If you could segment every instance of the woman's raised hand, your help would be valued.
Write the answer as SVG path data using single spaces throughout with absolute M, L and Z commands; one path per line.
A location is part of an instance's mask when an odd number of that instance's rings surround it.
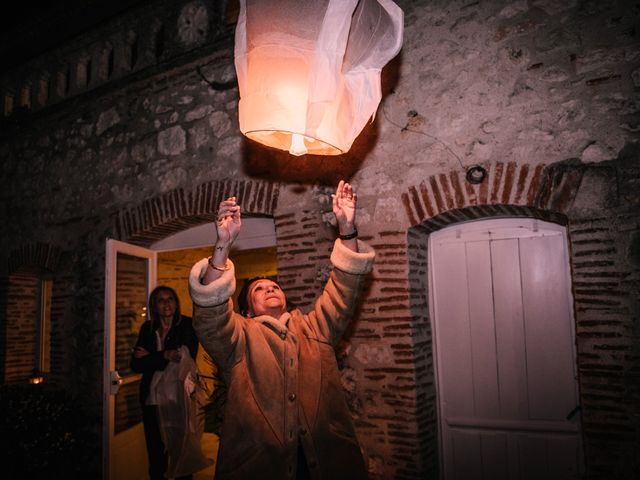
M 221 202 L 219 208 L 217 218 L 216 227 L 218 238 L 216 246 L 226 247 L 230 247 L 237 237 L 240 231 L 241 225 L 240 207 L 236 202 L 236 197 L 230 197 Z
M 217 239 L 211 256 L 208 260 L 208 267 L 201 281 L 206 285 L 220 277 L 229 267 L 228 257 L 233 243 L 236 239 L 240 231 L 241 223 L 240 207 L 236 201 L 236 197 L 230 197 L 221 202 L 218 211 L 216 223 Z
M 357 196 L 352 186 L 348 183 L 341 180 L 337 186 L 336 193 L 332 195 L 332 205 L 338 226 L 340 235 L 347 235 L 352 234 L 355 230 L 355 217 L 357 202 Z
M 336 193 L 332 195 L 332 204 L 333 210 L 337 223 L 341 241 L 343 245 L 354 252 L 358 252 L 357 236 L 358 234 L 355 224 L 355 220 L 357 201 L 357 196 L 352 186 L 348 183 L 341 180 L 337 186 Z

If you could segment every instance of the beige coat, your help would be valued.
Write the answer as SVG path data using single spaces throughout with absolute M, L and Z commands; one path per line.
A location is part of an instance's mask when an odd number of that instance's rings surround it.
M 345 400 L 336 361 L 334 348 L 353 315 L 364 281 L 364 276 L 372 267 L 375 252 L 367 245 L 359 240 L 359 253 L 351 252 L 337 239 L 331 257 L 334 268 L 324 290 L 309 313 L 303 314 L 298 308 L 277 319 L 267 316 L 246 318 L 232 311 L 232 304 L 229 298 L 235 288 L 234 269 L 225 272 L 222 277 L 206 286 L 199 283 L 206 270 L 206 258 L 192 268 L 189 283 L 194 306 L 194 325 L 201 343 L 223 372 L 228 386 L 228 397 L 215 476 L 216 480 L 235 479 L 264 479 L 283 480 L 295 476 L 299 441 L 302 446 L 312 479 L 363 479 L 368 476 Z

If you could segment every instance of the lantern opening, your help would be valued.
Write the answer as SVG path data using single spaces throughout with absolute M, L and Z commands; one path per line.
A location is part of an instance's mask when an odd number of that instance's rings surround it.
M 247 137 L 264 145 L 282 150 L 286 150 L 293 155 L 298 156 L 306 154 L 323 155 L 337 155 L 345 153 L 336 147 L 320 140 L 303 134 L 279 130 L 257 130 L 255 131 L 249 131 L 245 133 Z

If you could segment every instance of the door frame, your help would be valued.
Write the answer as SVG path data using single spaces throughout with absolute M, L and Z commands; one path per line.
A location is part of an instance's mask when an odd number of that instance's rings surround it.
M 114 426 L 114 397 L 111 393 L 112 381 L 110 373 L 115 368 L 115 346 L 111 340 L 115 337 L 115 301 L 116 281 L 115 277 L 117 253 L 123 253 L 140 257 L 153 258 L 149 263 L 147 299 L 157 282 L 157 254 L 162 252 L 211 246 L 215 245 L 216 237 L 215 223 L 204 223 L 175 233 L 159 240 L 146 248 L 106 237 L 104 326 L 103 341 L 103 422 L 102 471 L 104 480 L 110 480 L 112 434 Z M 234 251 L 276 246 L 275 218 L 271 217 L 249 217 L 242 218 L 242 229 L 234 244 Z M 140 376 L 130 376 L 133 381 Z
M 570 253 L 567 228 L 563 225 L 530 217 L 489 217 L 455 223 L 431 233 L 428 238 L 427 271 L 429 315 L 432 339 L 433 357 L 433 368 L 435 385 L 437 436 L 440 478 L 446 479 L 443 422 L 441 402 L 440 383 L 438 363 L 438 333 L 435 321 L 433 250 L 433 244 L 442 234 L 454 232 L 455 238 L 460 238 L 461 228 L 463 224 L 467 234 L 472 233 L 479 241 L 483 239 L 494 240 L 507 237 L 507 235 L 496 232 L 491 233 L 491 228 L 508 226 L 507 230 L 511 232 L 508 238 L 523 237 L 532 235 L 518 235 L 526 229 L 537 233 L 541 226 L 544 230 L 551 231 L 553 235 L 560 235 L 562 239 L 566 266 L 563 270 L 563 274 L 568 285 L 570 325 L 572 340 L 572 349 L 571 353 L 577 400 L 581 402 L 578 374 L 575 311 L 570 259 Z M 584 454 L 582 440 L 582 431 L 581 418 L 578 419 L 577 433 L 581 451 L 581 462 L 578 466 L 579 471 L 584 471 Z M 513 227 L 514 221 L 522 225 Z
M 105 297 L 103 373 L 103 476 L 104 480 L 110 480 L 111 468 L 112 445 L 114 434 L 115 396 L 112 392 L 112 387 L 118 387 L 124 382 L 136 381 L 142 375 L 134 375 L 127 379 L 115 380 L 112 375 L 115 370 L 115 347 L 116 323 L 115 319 L 116 311 L 116 288 L 117 254 L 121 253 L 147 259 L 147 280 L 148 290 L 146 294 L 147 298 L 155 286 L 156 278 L 156 251 L 113 239 L 107 238 L 106 243 Z

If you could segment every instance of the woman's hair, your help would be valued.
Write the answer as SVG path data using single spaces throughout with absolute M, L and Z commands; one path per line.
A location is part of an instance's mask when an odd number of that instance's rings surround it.
M 248 316 L 249 305 L 248 301 L 249 301 L 248 297 L 250 286 L 254 283 L 259 280 L 264 280 L 269 278 L 262 276 L 257 276 L 252 278 L 245 280 L 242 288 L 239 293 L 237 298 L 239 310 L 239 313 L 244 316 Z
M 239 293 L 237 298 L 239 313 L 244 316 L 248 316 L 249 310 L 249 293 L 251 285 L 257 281 L 262 280 L 271 280 L 277 283 L 271 278 L 263 276 L 257 276 L 245 280 L 242 288 Z M 296 307 L 287 300 L 286 304 L 288 312 Z
M 148 320 L 152 322 L 152 326 L 153 330 L 157 329 L 160 325 L 160 321 L 156 309 L 156 303 L 159 293 L 163 291 L 168 292 L 173 296 L 176 303 L 176 309 L 172 321 L 172 325 L 177 325 L 181 319 L 181 314 L 179 298 L 177 294 L 173 288 L 163 285 L 159 285 L 151 293 L 149 297 L 147 312 L 148 316 Z

